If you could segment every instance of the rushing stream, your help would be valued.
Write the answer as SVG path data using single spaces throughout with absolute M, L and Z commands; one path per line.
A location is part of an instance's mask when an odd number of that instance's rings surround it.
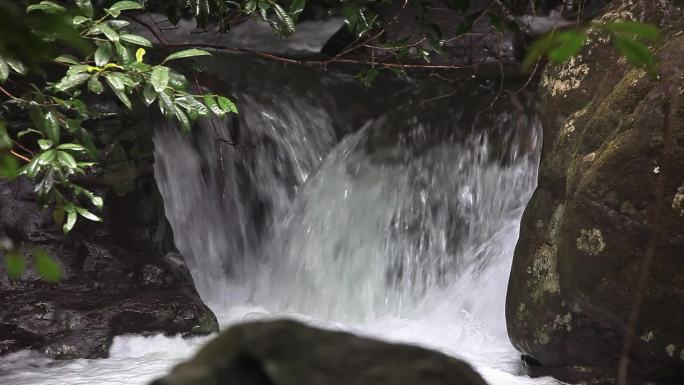
M 200 293 L 224 326 L 245 320 L 287 316 L 324 328 L 342 329 L 387 340 L 409 342 L 442 351 L 469 361 L 491 384 L 552 384 L 550 379 L 532 379 L 521 374 L 519 355 L 508 342 L 504 314 L 507 281 L 522 212 L 535 186 L 541 130 L 533 115 L 505 103 L 484 111 L 490 99 L 470 105 L 458 94 L 426 106 L 417 104 L 415 93 L 386 102 L 392 107 L 373 105 L 365 123 L 347 117 L 346 107 L 330 95 L 330 83 L 348 81 L 326 77 L 315 81 L 321 88 L 279 83 L 244 85 L 232 92 L 241 107 L 240 120 L 206 123 L 190 138 L 169 127 L 159 127 L 155 137 L 156 177 L 179 250 L 184 256 Z M 46 384 L 143 384 L 167 371 L 169 367 L 192 354 L 206 339 L 124 336 L 116 338 L 108 359 L 56 362 L 21 351 L 3 360 L 0 367 L 7 374 L 2 384 L 29 385 Z M 219 144 L 215 137 L 227 138 L 240 145 Z M 494 95 L 493 87 L 485 88 L 483 95 Z M 466 88 L 465 95 L 478 92 Z

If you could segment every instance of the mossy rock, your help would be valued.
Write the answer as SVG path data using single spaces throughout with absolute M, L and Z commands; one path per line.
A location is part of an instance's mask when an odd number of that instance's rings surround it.
M 666 37 L 658 50 L 660 80 L 651 79 L 644 71 L 632 68 L 617 56 L 610 42 L 590 34 L 590 42 L 573 62 L 547 68 L 542 81 L 541 119 L 544 125 L 544 143 L 538 186 L 523 216 L 520 238 L 516 247 L 507 297 L 507 321 L 510 337 L 515 346 L 547 371 L 534 368 L 537 373 L 555 374 L 569 381 L 588 381 L 599 376 L 610 383 L 608 373 L 615 373 L 648 244 L 655 230 L 654 259 L 631 353 L 631 378 L 633 382 L 680 383 L 684 376 L 684 219 L 678 202 L 684 198 L 684 125 L 684 104 L 680 101 L 670 113 L 674 92 L 680 93 L 684 71 L 684 41 L 680 12 L 665 2 L 635 1 L 616 1 L 608 7 L 604 20 L 632 17 L 659 25 L 666 31 Z

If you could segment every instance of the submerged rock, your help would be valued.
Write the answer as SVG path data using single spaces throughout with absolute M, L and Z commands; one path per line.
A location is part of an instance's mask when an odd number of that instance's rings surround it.
M 537 364 L 529 366 L 533 372 L 553 375 L 572 382 L 613 383 L 645 256 L 652 242 L 653 261 L 631 351 L 629 380 L 635 383 L 682 383 L 684 371 L 684 218 L 678 205 L 684 174 L 684 105 L 671 96 L 681 91 L 684 62 L 684 42 L 680 12 L 666 2 L 636 1 L 617 1 L 610 5 L 601 20 L 606 21 L 630 19 L 653 23 L 664 29 L 667 37 L 658 51 L 660 80 L 654 80 L 643 71 L 632 67 L 619 57 L 609 40 L 590 28 L 589 41 L 580 54 L 568 63 L 547 68 L 542 81 L 541 117 L 544 128 L 544 139 L 538 186 L 523 216 L 520 238 L 515 251 L 507 299 L 507 322 L 510 337 L 515 346 Z
M 0 266 L 0 298 L 4 299 L 0 311 L 0 355 L 21 349 L 36 349 L 52 357 L 60 359 L 105 357 L 114 336 L 129 333 L 156 333 L 198 335 L 207 334 L 218 330 L 216 318 L 199 298 L 187 269 L 173 246 L 171 233 L 164 217 L 160 199 L 152 178 L 148 176 L 132 180 L 133 189 L 119 196 L 107 189 L 104 224 L 81 220 L 67 237 L 63 235 L 60 228 L 54 224 L 49 209 L 41 210 L 35 201 L 32 185 L 26 181 L 0 182 L 0 237 L 12 239 L 23 254 L 29 256 L 34 248 L 39 247 L 47 251 L 61 267 L 63 278 L 58 284 L 40 280 L 29 262 L 29 269 L 21 280 L 9 280 L 4 268 Z
M 277 321 L 247 323 L 232 327 L 210 342 L 191 360 L 175 367 L 169 375 L 154 382 L 153 385 L 367 385 L 375 384 L 382 385 L 485 385 L 484 381 L 468 364 L 440 353 L 413 346 L 388 343 L 356 336 L 348 333 L 323 330 L 310 327 L 294 321 L 281 320 Z

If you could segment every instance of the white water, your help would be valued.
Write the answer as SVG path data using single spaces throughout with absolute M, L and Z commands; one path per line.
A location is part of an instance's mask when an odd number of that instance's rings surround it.
M 382 143 L 367 151 L 371 138 L 389 128 L 383 118 L 334 145 L 335 137 L 327 111 L 310 99 L 287 94 L 273 104 L 248 103 L 242 111 L 242 121 L 252 132 L 247 140 L 269 139 L 272 145 L 251 149 L 224 147 L 220 154 L 208 126 L 195 140 L 202 152 L 175 131 L 162 129 L 155 138 L 158 181 L 179 250 L 183 251 L 200 293 L 219 318 L 222 328 L 241 321 L 277 317 L 293 317 L 320 327 L 346 330 L 363 335 L 421 345 L 467 360 L 493 385 L 553 384 L 552 379 L 533 379 L 521 374 L 519 355 L 509 343 L 505 328 L 504 307 L 509 270 L 522 211 L 535 185 L 539 149 L 538 128 L 534 119 L 501 111 L 495 127 L 479 127 L 474 133 L 449 135 L 435 144 L 428 139 L 434 132 L 430 123 L 411 116 L 403 122 L 410 127 L 401 140 Z M 166 372 L 170 367 L 191 355 L 207 338 L 187 339 L 163 337 L 117 336 L 108 359 L 58 362 L 21 352 L 0 361 L 0 383 L 11 385 L 85 384 L 126 385 L 144 384 Z M 497 137 L 527 135 L 531 145 L 524 151 L 513 150 L 504 155 L 493 153 L 491 142 Z

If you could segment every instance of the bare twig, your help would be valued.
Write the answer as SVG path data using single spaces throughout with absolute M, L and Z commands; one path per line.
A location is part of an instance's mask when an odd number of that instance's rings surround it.
M 27 162 L 31 162 L 31 159 L 28 158 L 20 154 L 13 150 L 10 150 L 10 153 L 14 156 L 18 158 Z

